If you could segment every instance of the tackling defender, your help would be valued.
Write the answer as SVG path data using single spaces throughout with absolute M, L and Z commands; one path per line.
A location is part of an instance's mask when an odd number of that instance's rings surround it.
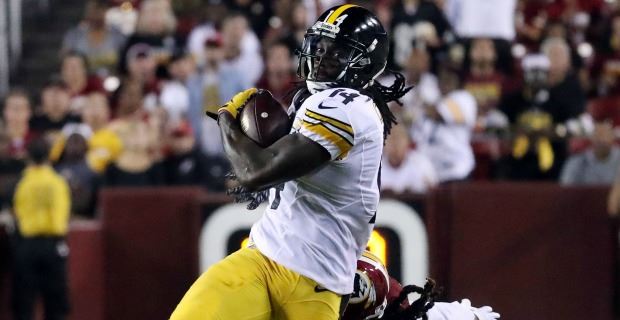
M 402 75 L 397 74 L 395 83 L 388 88 L 373 80 L 385 69 L 389 46 L 387 33 L 376 17 L 366 9 L 353 5 L 342 5 L 328 9 L 306 33 L 300 57 L 298 73 L 306 82 L 296 95 L 292 108 L 297 110 L 291 133 L 267 148 L 261 148 L 243 134 L 236 119 L 245 104 L 256 92 L 255 87 L 240 93 L 218 110 L 207 110 L 211 115 L 216 114 L 223 138 L 224 146 L 238 181 L 249 190 L 261 190 L 276 186 L 270 190 L 269 204 L 262 218 L 252 226 L 249 246 L 234 253 L 212 266 L 193 284 L 172 314 L 171 319 L 291 319 L 334 320 L 340 317 L 353 287 L 357 259 L 362 254 L 373 228 L 379 196 L 379 172 L 384 140 L 395 121 L 386 103 L 396 100 L 407 92 Z
M 365 320 L 370 319 L 393 320 L 413 320 L 417 319 L 432 320 L 498 320 L 501 316 L 488 305 L 480 308 L 472 307 L 469 299 L 464 299 L 460 302 L 445 303 L 441 302 L 433 302 L 437 293 L 434 289 L 435 283 L 429 279 L 423 288 L 412 285 L 402 287 L 400 283 L 389 275 L 385 267 L 379 259 L 367 250 L 358 261 L 354 284 L 354 290 L 342 320 Z M 409 293 L 416 293 L 421 296 L 410 304 L 408 298 Z

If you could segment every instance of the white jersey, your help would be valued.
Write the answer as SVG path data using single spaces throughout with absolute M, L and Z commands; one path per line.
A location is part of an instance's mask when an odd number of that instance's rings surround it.
M 412 136 L 420 152 L 427 154 L 435 167 L 440 182 L 464 179 L 470 174 L 474 167 L 475 161 L 470 141 L 472 131 L 476 120 L 477 106 L 474 98 L 468 91 L 459 90 L 450 93 L 437 104 L 437 110 L 443 121 L 436 121 L 426 117 L 419 117 L 412 127 Z
M 294 180 L 286 182 L 281 190 L 271 189 L 269 204 L 262 218 L 252 226 L 251 240 L 264 255 L 290 269 L 314 280 L 324 287 L 338 294 L 348 294 L 352 292 L 357 260 L 365 248 L 374 225 L 375 216 L 379 199 L 378 176 L 383 146 L 383 125 L 381 116 L 372 99 L 353 89 L 338 88 L 325 90 L 308 97 L 297 112 L 291 132 L 298 132 L 323 146 L 331 154 L 331 161 L 317 171 Z

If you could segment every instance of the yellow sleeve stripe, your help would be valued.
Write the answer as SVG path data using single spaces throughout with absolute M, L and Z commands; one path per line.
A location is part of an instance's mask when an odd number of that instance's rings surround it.
M 326 130 L 331 134 L 329 135 L 336 135 L 339 139 L 343 139 L 348 145 L 353 146 L 353 142 L 341 134 L 325 125 L 324 123 L 314 123 L 306 120 L 302 120 L 304 127 L 308 128 L 308 126 L 320 126 L 320 127 L 325 129 Z
M 315 119 L 307 117 L 301 120 L 311 125 L 320 125 L 324 127 L 328 130 L 342 138 L 346 140 L 350 145 L 354 145 L 354 137 L 353 137 L 347 133 L 340 130 L 329 123 L 323 121 L 319 121 Z
M 465 121 L 462 111 L 456 102 L 452 99 L 446 99 L 445 103 L 448 109 L 452 115 L 456 123 L 464 123 Z
M 314 124 L 303 120 L 303 127 L 308 130 L 320 136 L 334 144 L 340 151 L 339 157 L 342 157 L 348 153 L 352 146 L 347 140 L 333 131 L 332 131 L 322 124 Z
M 308 110 L 307 109 L 305 115 L 313 119 L 326 122 L 343 131 L 349 134 L 353 137 L 354 135 L 353 129 L 350 125 L 338 120 L 318 113 Z
M 347 9 L 352 7 L 356 7 L 356 5 L 348 4 L 340 6 L 338 9 L 337 9 L 330 15 L 328 16 L 327 23 L 334 24 L 334 23 L 339 16 Z

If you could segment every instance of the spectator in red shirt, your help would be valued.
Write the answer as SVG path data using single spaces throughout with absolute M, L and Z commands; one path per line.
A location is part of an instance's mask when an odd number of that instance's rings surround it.
M 131 47 L 127 53 L 128 74 L 125 82 L 132 82 L 142 84 L 144 95 L 144 108 L 150 112 L 156 109 L 159 105 L 159 96 L 161 92 L 162 83 L 157 75 L 157 59 L 154 50 L 150 45 L 143 43 L 138 43 Z
M 602 43 L 603 50 L 597 53 L 595 64 L 593 68 L 593 78 L 597 78 L 597 93 L 601 95 L 616 95 L 620 94 L 620 13 L 612 17 L 607 27 L 608 29 Z
M 275 42 L 267 48 L 265 56 L 266 60 L 266 68 L 265 72 L 259 81 L 257 87 L 269 90 L 275 98 L 285 105 L 289 104 L 291 97 L 287 97 L 293 88 L 295 77 L 293 70 L 292 57 L 287 45 L 281 42 Z
M 479 114 L 485 114 L 489 111 L 496 108 L 500 100 L 503 91 L 505 76 L 496 69 L 496 53 L 494 43 L 491 39 L 478 38 L 472 40 L 469 52 L 470 63 L 466 75 L 464 83 L 464 88 L 472 94 L 476 99 L 478 103 L 478 110 Z
M 505 129 L 508 125 L 508 119 L 498 108 L 500 100 L 505 93 L 512 91 L 508 77 L 497 68 L 498 62 L 497 55 L 497 51 L 493 40 L 486 38 L 477 38 L 471 40 L 468 61 L 468 69 L 466 72 L 464 83 L 464 89 L 471 93 L 474 97 L 478 105 L 477 126 L 477 131 L 486 131 L 500 129 Z
M 33 139 L 34 135 L 30 130 L 29 121 L 32 114 L 30 100 L 28 95 L 24 90 L 15 89 L 8 93 L 4 103 L 4 107 L 2 111 L 2 119 L 4 123 L 6 133 L 10 139 L 10 143 L 8 147 L 8 154 L 13 158 L 20 159 L 24 159 L 26 155 L 26 148 L 29 142 Z
M 547 23 L 548 16 L 544 9 L 543 1 L 530 1 L 518 0 L 515 15 L 515 28 L 517 35 L 517 41 L 524 44 L 533 49 L 542 36 L 543 31 Z
M 86 101 L 86 96 L 90 93 L 97 91 L 103 91 L 103 85 L 101 79 L 95 76 L 89 76 L 88 71 L 87 59 L 84 55 L 74 51 L 71 51 L 64 56 L 61 63 L 61 78 L 64 83 L 71 98 L 70 104 L 70 108 L 73 113 L 80 114 L 83 107 Z
M 572 22 L 577 14 L 587 14 L 590 18 L 592 20 L 598 17 L 603 7 L 604 1 L 602 0 L 551 0 L 546 5 L 546 12 L 551 19 L 560 19 L 566 22 Z
M 540 0 L 532 0 L 528 1 L 520 0 L 518 4 L 516 16 L 516 28 L 519 42 L 524 43 L 532 49 L 539 43 L 542 38 L 544 30 L 549 21 L 560 21 L 581 28 L 586 21 L 589 26 L 596 25 L 597 20 L 599 20 L 603 6 L 603 1 L 599 0 L 552 0 L 548 1 Z

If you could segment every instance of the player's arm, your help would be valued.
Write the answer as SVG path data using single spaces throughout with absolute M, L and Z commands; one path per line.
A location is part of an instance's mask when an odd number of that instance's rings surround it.
M 262 148 L 252 141 L 243 133 L 233 116 L 226 111 L 219 114 L 219 123 L 225 151 L 240 184 L 252 191 L 263 189 L 303 176 L 319 168 L 331 160 L 330 153 L 318 143 L 298 133 L 287 135 L 267 148 Z

